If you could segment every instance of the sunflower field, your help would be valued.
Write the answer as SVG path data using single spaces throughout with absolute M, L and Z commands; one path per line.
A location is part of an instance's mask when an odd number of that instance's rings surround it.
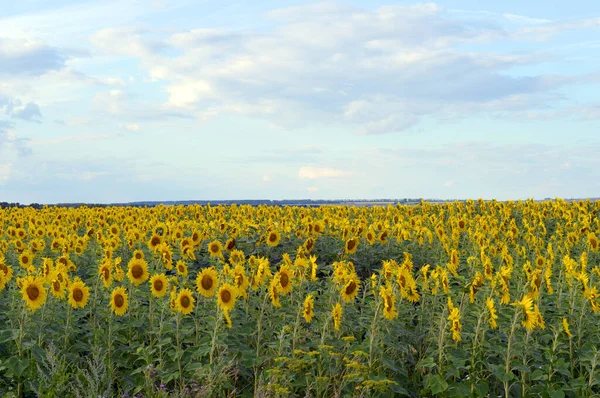
M 183 206 L 78 208 L 70 209 L 57 207 L 0 209 L 0 397 L 218 397 L 239 396 L 280 397 L 427 396 L 464 397 L 588 397 L 600 395 L 600 292 L 599 218 L 600 202 L 555 200 L 551 201 L 478 201 L 374 207 Z

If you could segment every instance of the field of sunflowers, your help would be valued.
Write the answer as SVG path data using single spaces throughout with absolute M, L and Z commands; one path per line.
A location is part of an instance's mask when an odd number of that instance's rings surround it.
M 184 206 L 79 208 L 0 209 L 0 392 L 2 397 L 217 397 L 236 396 L 285 397 L 416 396 L 475 397 L 588 397 L 600 395 L 599 260 L 600 202 L 555 200 L 551 201 L 475 201 L 378 207 L 323 206 L 319 207 Z

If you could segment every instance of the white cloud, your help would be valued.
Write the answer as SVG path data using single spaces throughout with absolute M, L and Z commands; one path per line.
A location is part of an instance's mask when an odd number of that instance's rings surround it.
M 132 123 L 133 124 L 128 124 L 122 125 L 122 128 L 128 131 L 132 132 L 136 132 L 140 130 L 140 126 L 138 124 Z
M 518 97 L 534 97 L 545 102 L 528 101 L 529 109 L 519 108 L 519 112 L 545 107 L 552 98 L 543 96 L 562 85 L 578 82 L 577 78 L 537 75 L 521 78 L 504 72 L 512 67 L 533 65 L 552 60 L 554 55 L 541 52 L 469 52 L 461 45 L 502 40 L 527 39 L 527 29 L 541 29 L 556 23 L 509 13 L 502 17 L 514 22 L 512 30 L 463 18 L 433 3 L 363 9 L 333 2 L 325 2 L 272 10 L 266 14 L 272 24 L 269 28 L 259 30 L 243 29 L 199 28 L 176 32 L 167 37 L 160 31 L 126 27 L 103 29 L 94 34 L 92 42 L 106 54 L 136 58 L 153 82 L 158 82 L 169 95 L 163 110 L 187 115 L 203 120 L 223 115 L 236 114 L 262 118 L 277 126 L 294 127 L 305 125 L 307 121 L 342 122 L 359 134 L 378 134 L 403 131 L 417 125 L 426 117 L 442 120 L 494 113 L 496 104 Z M 590 21 L 578 21 L 566 24 L 572 28 L 591 25 Z
M 320 189 L 317 187 L 312 186 L 307 188 L 306 187 L 306 191 L 313 193 L 318 191 Z
M 8 163 L 4 164 L 0 164 L 0 185 L 5 184 L 9 179 L 12 169 L 12 165 L 11 163 Z
M 272 177 L 269 176 L 269 175 L 265 175 L 262 177 L 262 181 L 266 183 L 270 182 L 272 181 Z
M 314 179 L 325 178 L 338 177 L 345 176 L 353 174 L 343 170 L 333 168 L 323 167 L 304 166 L 299 169 L 298 174 L 299 179 Z

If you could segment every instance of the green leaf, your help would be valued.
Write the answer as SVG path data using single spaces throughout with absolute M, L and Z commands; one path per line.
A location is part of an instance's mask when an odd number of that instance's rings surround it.
M 417 368 L 421 367 L 422 368 L 432 368 L 436 366 L 435 360 L 431 357 L 428 357 L 418 362 L 416 366 Z
M 489 386 L 488 382 L 484 380 L 480 382 L 475 385 L 476 395 L 476 396 L 481 397 L 487 396 L 487 395 L 489 391 Z
M 29 365 L 29 361 L 26 359 L 19 359 L 16 355 L 7 360 L 4 364 L 11 374 L 17 377 L 20 377 Z
M 440 375 L 433 375 L 428 378 L 427 383 L 427 388 L 430 390 L 432 394 L 436 395 L 443 392 L 447 390 L 448 386 L 448 383 L 444 380 L 442 379 Z
M 557 390 L 548 390 L 547 392 L 550 398 L 564 398 L 565 396 L 565 394 L 563 390 L 561 389 Z

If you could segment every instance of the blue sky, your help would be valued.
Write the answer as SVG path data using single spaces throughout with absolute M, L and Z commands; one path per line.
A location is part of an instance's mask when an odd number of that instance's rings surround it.
M 470 0 L 431 3 L 371 1 L 308 2 L 294 1 L 187 1 L 151 0 L 59 1 L 31 0 L 0 7 L 0 201 L 39 202 L 117 202 L 142 200 L 429 197 L 433 198 L 499 198 L 600 197 L 600 3 L 589 1 L 525 1 L 483 2 Z

